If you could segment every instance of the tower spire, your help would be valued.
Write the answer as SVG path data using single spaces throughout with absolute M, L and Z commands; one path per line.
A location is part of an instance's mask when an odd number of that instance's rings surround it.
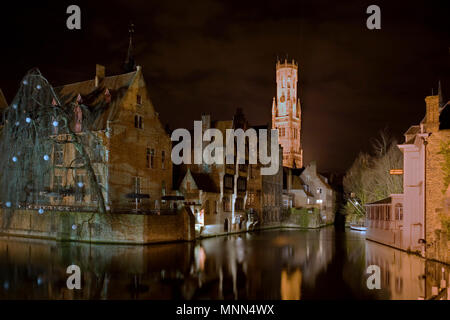
M 129 45 L 125 62 L 124 63 L 124 71 L 127 72 L 131 72 L 136 70 L 136 64 L 132 53 L 133 45 L 134 23 L 130 22 L 129 27 Z

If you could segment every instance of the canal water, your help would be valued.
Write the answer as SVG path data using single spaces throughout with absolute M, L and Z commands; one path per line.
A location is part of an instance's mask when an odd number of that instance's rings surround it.
M 348 230 L 338 231 L 331 227 L 315 230 L 301 230 L 289 229 L 260 231 L 206 239 L 192 243 L 177 243 L 141 246 L 115 245 L 97 245 L 81 243 L 43 241 L 17 238 L 0 238 L 0 299 L 415 299 L 429 298 L 440 284 L 443 277 L 448 281 L 449 267 L 438 263 L 428 262 L 416 256 L 366 240 L 363 232 Z M 66 285 L 68 265 L 80 266 L 82 282 L 80 290 L 69 290 Z M 369 276 L 366 272 L 369 265 L 380 266 L 381 289 L 368 290 L 366 282 Z

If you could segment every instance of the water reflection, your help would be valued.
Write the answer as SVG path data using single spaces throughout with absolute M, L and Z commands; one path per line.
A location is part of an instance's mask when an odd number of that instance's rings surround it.
M 442 264 L 426 262 L 418 257 L 365 240 L 362 234 L 352 231 L 340 232 L 331 227 L 326 229 L 305 231 L 293 230 L 275 230 L 206 239 L 195 243 L 184 243 L 143 246 L 94 245 L 77 243 L 62 243 L 14 238 L 0 240 L 0 299 L 289 299 L 340 299 L 344 298 L 363 299 L 415 299 L 429 297 L 438 289 L 442 276 Z M 82 273 L 82 290 L 72 290 L 66 289 L 66 268 L 73 263 L 81 267 Z M 381 269 L 382 290 L 368 290 L 366 284 L 366 267 L 376 263 Z M 443 276 L 448 278 L 448 267 Z

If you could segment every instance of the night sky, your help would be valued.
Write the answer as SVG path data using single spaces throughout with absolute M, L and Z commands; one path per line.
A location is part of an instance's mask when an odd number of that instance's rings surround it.
M 105 64 L 107 75 L 120 74 L 128 44 L 128 24 L 131 19 L 136 26 L 134 55 L 137 63 L 142 66 L 152 100 L 164 123 L 172 129 L 183 127 L 191 128 L 202 112 L 211 113 L 213 119 L 231 119 L 237 107 L 241 107 L 252 125 L 270 123 L 272 98 L 275 94 L 275 64 L 277 56 L 293 58 L 299 62 L 300 96 L 303 114 L 303 146 L 305 163 L 316 159 L 322 171 L 345 171 L 361 149 L 367 152 L 371 140 L 385 127 L 399 139 L 408 127 L 422 120 L 425 110 L 424 99 L 441 79 L 446 98 L 450 98 L 450 9 L 444 6 L 447 1 L 389 1 L 250 1 L 98 1 L 82 2 L 73 0 L 52 2 L 36 1 L 30 3 L 18 1 L 7 7 L 3 2 L 0 17 L 2 46 L 1 51 L 0 85 L 8 101 L 13 98 L 23 75 L 31 68 L 38 67 L 54 86 L 90 79 L 95 77 L 95 63 Z M 82 27 L 80 31 L 66 29 L 66 7 L 71 4 L 79 4 L 82 12 Z M 366 25 L 366 9 L 371 3 L 381 6 L 381 30 L 367 30 Z

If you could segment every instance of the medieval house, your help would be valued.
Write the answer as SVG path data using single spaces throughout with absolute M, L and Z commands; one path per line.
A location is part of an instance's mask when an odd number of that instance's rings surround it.
M 95 78 L 89 80 L 66 85 L 55 89 L 64 104 L 74 104 L 74 131 L 81 135 L 88 130 L 94 133 L 97 139 L 92 149 L 91 156 L 97 180 L 102 189 L 107 211 L 114 212 L 133 209 L 138 211 L 159 210 L 161 206 L 161 197 L 171 188 L 172 176 L 172 168 L 170 159 L 171 147 L 170 138 L 166 132 L 150 99 L 140 65 L 134 71 L 114 76 L 106 76 L 104 67 L 97 64 Z M 53 192 L 70 186 L 75 189 L 73 195 L 61 197 L 60 193 L 51 199 L 53 204 L 83 206 L 95 203 L 98 199 L 89 189 L 88 180 L 84 169 L 77 169 L 77 154 L 70 144 L 55 144 L 52 159 L 56 167 L 61 166 L 60 170 L 56 169 L 51 183 Z M 89 123 L 85 122 L 80 105 L 87 106 L 94 117 Z M 66 172 L 68 167 L 73 166 L 70 173 Z

